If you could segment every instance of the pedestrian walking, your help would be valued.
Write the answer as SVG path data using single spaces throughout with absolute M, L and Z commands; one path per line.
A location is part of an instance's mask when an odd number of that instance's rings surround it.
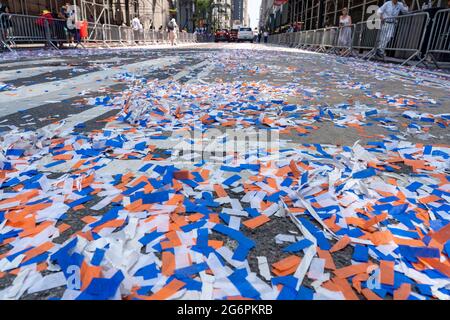
M 177 36 L 177 32 L 178 26 L 174 18 L 172 18 L 169 22 L 167 26 L 169 33 L 169 38 L 172 46 L 176 45 Z
M 341 47 L 345 47 L 347 48 L 351 46 L 352 32 L 351 27 L 352 21 L 351 17 L 348 13 L 348 9 L 347 8 L 343 8 L 342 10 L 342 14 L 339 18 L 339 28 L 340 26 L 339 32 L 338 45 Z
M 267 43 L 268 41 L 268 37 L 269 35 L 267 31 L 264 31 L 263 35 L 264 39 L 264 43 Z
M 137 44 L 139 43 L 140 35 L 142 27 L 142 25 L 138 16 L 135 16 L 132 20 L 131 24 L 132 24 L 133 33 L 135 42 Z
M 397 19 L 393 19 L 401 13 L 408 13 L 408 7 L 403 3 L 396 0 L 390 0 L 385 3 L 379 8 L 377 12 L 380 17 L 381 21 L 381 27 L 379 41 L 378 46 L 376 50 L 376 56 L 384 59 L 385 49 L 387 45 L 394 35 L 397 23 Z
M 55 10 L 52 14 L 52 15 L 54 19 L 54 23 L 52 27 L 52 35 L 56 38 L 55 45 L 62 49 L 63 45 L 67 38 L 66 31 L 66 18 L 63 12 L 61 10 L 57 12 Z
M 262 34 L 261 30 L 258 34 L 258 43 L 261 43 Z
M 66 23 L 69 36 L 69 46 L 73 46 L 75 41 L 78 44 L 80 41 L 80 31 L 79 33 L 81 18 L 81 13 L 80 8 L 76 5 L 72 5 L 68 3 L 66 3 L 66 12 L 67 18 Z

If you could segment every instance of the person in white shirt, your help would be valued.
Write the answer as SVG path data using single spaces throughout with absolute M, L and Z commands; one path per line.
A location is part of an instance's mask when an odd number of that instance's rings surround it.
M 76 5 L 72 5 L 68 3 L 66 3 L 66 17 L 67 15 L 66 25 L 68 30 L 69 38 L 69 46 L 70 46 L 74 45 L 74 39 L 78 44 L 80 40 L 79 34 L 80 35 L 79 29 L 80 29 L 81 16 L 81 12 L 80 8 Z
M 378 47 L 376 51 L 376 55 L 380 57 L 384 57 L 384 52 L 387 45 L 393 36 L 394 36 L 397 20 L 392 18 L 396 17 L 401 13 L 408 13 L 408 7 L 403 3 L 396 0 L 391 0 L 386 2 L 379 8 L 377 12 L 380 17 L 382 23 L 379 40 Z
M 132 20 L 132 26 L 134 37 L 135 42 L 138 43 L 139 43 L 140 35 L 140 30 L 142 29 L 142 25 L 138 17 L 139 16 L 135 16 Z
M 173 17 L 169 22 L 167 26 L 169 33 L 169 39 L 171 43 L 172 46 L 176 45 L 178 26 L 175 19 Z

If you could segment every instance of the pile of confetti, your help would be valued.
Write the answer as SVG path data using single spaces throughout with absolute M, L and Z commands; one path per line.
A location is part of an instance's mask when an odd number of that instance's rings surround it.
M 415 104 L 436 104 L 430 98 L 410 97 L 391 97 L 371 92 L 370 85 L 340 80 L 339 86 L 348 90 L 361 90 L 387 102 L 379 108 L 361 102 L 324 104 L 318 102 L 327 93 L 308 84 L 271 85 L 265 81 L 195 82 L 188 85 L 174 80 L 162 81 L 145 79 L 130 73 L 116 76 L 130 86 L 122 95 L 91 98 L 86 104 L 121 110 L 118 116 L 106 120 L 106 127 L 90 132 L 81 132 L 65 126 L 63 121 L 36 131 L 11 130 L 1 135 L 0 172 L 0 278 L 15 277 L 9 286 L 0 291 L 0 299 L 19 299 L 25 295 L 62 287 L 61 299 L 306 299 L 450 299 L 450 204 L 450 146 L 408 142 L 407 136 L 426 132 L 429 124 L 448 129 L 450 114 L 432 114 L 415 112 Z M 365 136 L 364 128 L 374 125 L 389 129 L 393 134 L 363 144 L 339 145 L 294 142 L 293 137 L 307 137 L 324 124 L 331 124 L 341 130 L 353 128 Z M 244 61 L 227 63 L 228 55 L 216 55 L 217 65 L 231 73 L 256 75 L 268 71 Z M 391 108 L 400 109 L 409 127 L 402 133 L 397 120 L 390 118 Z M 264 133 L 278 138 L 267 145 L 251 138 Z M 233 140 L 234 136 L 250 138 L 249 144 L 243 147 Z M 258 239 L 263 234 L 273 234 L 273 238 Z M 278 224 L 288 226 L 278 234 Z

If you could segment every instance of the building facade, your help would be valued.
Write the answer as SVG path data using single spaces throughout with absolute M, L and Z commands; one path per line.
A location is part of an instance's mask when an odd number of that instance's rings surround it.
M 56 12 L 66 4 L 77 4 L 82 12 L 83 19 L 90 21 L 97 21 L 100 23 L 108 23 L 116 25 L 120 25 L 124 24 L 129 25 L 134 16 L 138 16 L 145 28 L 150 28 L 151 25 L 158 29 L 161 25 L 165 27 L 170 18 L 176 11 L 175 1 L 171 0 L 6 0 L 13 13 L 32 15 L 39 15 L 44 9 Z
M 213 29 L 218 29 L 225 28 L 230 29 L 232 25 L 232 0 L 212 0 L 212 21 Z
M 273 0 L 262 0 L 260 8 L 259 29 L 268 29 L 270 25 L 271 17 L 273 13 L 274 8 L 273 4 Z
M 232 0 L 232 19 L 234 24 L 238 24 L 242 25 L 247 26 L 250 24 L 248 11 L 248 0 Z
M 185 29 L 192 33 L 195 28 L 195 24 L 194 13 L 196 9 L 196 1 L 192 0 L 178 0 L 176 3 L 177 17 L 178 25 L 179 25 L 181 29 Z
M 326 26 L 337 26 L 339 18 L 344 7 L 349 8 L 349 14 L 352 18 L 353 23 L 355 23 L 366 20 L 375 12 L 371 6 L 381 6 L 386 0 L 285 0 L 262 0 L 260 12 L 260 28 L 266 29 L 272 32 L 280 31 L 290 25 L 299 25 L 304 30 L 308 30 L 320 28 Z M 411 11 L 418 11 L 426 1 L 427 4 L 429 0 L 400 0 L 407 4 Z M 446 1 L 440 0 L 434 2 L 434 7 L 447 7 Z

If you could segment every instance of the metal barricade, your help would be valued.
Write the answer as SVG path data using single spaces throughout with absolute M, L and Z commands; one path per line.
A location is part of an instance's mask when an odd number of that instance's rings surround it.
M 103 26 L 102 24 L 103 32 L 103 42 L 108 48 L 112 45 L 118 45 L 122 44 L 121 39 L 120 29 L 121 27 L 114 25 L 104 24 Z
M 0 48 L 4 47 L 12 51 L 15 46 L 22 45 L 39 44 L 48 46 L 56 49 L 68 41 L 71 33 L 67 31 L 67 25 L 65 20 L 42 16 L 33 16 L 2 13 L 0 16 Z M 80 39 L 80 30 L 76 30 L 73 35 L 75 41 L 83 46 L 81 40 L 85 43 L 102 43 L 108 47 L 115 45 L 136 45 L 140 43 L 170 43 L 167 31 L 134 31 L 131 27 L 87 22 L 87 37 Z M 198 42 L 200 35 L 183 32 L 178 33 L 179 43 L 193 43 Z M 211 35 L 204 35 L 204 41 L 211 41 Z
M 152 29 L 150 32 L 151 42 L 152 44 L 156 44 L 157 42 L 157 33 L 156 31 Z
M 295 32 L 294 34 L 294 38 L 292 46 L 293 47 L 295 48 L 298 45 L 300 36 L 300 32 Z
M 157 42 L 160 44 L 163 44 L 168 43 L 168 37 L 166 35 L 166 31 L 159 31 L 157 32 L 158 38 Z
M 375 28 L 369 28 L 367 21 L 362 21 L 364 22 L 359 22 L 354 25 L 353 37 L 352 38 L 352 52 L 355 53 L 354 50 L 356 50 L 358 54 L 363 53 L 365 51 L 372 50 L 376 45 L 379 29 Z
M 307 31 L 301 31 L 299 36 L 299 40 L 297 45 L 296 48 L 302 48 L 305 44 L 306 35 Z
M 285 43 L 286 35 L 287 34 L 283 33 L 281 35 L 280 33 L 280 38 L 279 43 L 280 45 L 284 45 Z
M 376 20 L 359 22 L 352 25 L 289 33 L 270 35 L 268 40 L 270 44 L 293 46 L 297 48 L 308 49 L 329 53 L 333 52 L 344 56 L 354 53 L 370 59 L 380 50 L 392 52 L 392 60 L 401 61 L 403 66 L 415 58 L 421 58 L 423 48 L 428 25 L 430 21 L 429 14 L 425 11 L 411 14 L 388 18 L 384 19 L 383 23 Z M 442 9 L 437 12 L 434 18 L 430 36 L 427 43 L 426 56 L 418 62 L 422 62 L 429 56 L 437 66 L 439 59 L 450 62 L 448 58 L 444 59 L 450 52 L 450 9 Z
M 285 32 L 283 35 L 283 46 L 288 46 L 289 44 L 290 33 Z
M 332 27 L 330 28 L 325 28 L 323 31 L 321 47 L 320 46 L 320 51 L 326 52 L 328 50 L 333 47 L 333 35 L 337 28 Z
M 288 32 L 288 41 L 287 45 L 290 47 L 292 47 L 294 45 L 295 41 L 295 34 L 294 32 L 290 32 L 289 34 Z
M 274 44 L 278 45 L 282 44 L 281 43 L 282 34 L 278 33 L 280 34 L 276 34 L 276 36 Z
M 289 47 L 291 46 L 291 43 L 293 43 L 292 36 L 294 35 L 293 32 L 288 32 L 290 33 L 286 33 L 286 41 L 285 45 Z
M 181 43 L 186 43 L 186 33 L 184 32 L 178 32 L 177 34 L 178 42 Z
M 199 33 L 201 34 L 197 34 L 197 41 L 201 43 L 208 42 L 208 36 L 207 34 Z
M 104 40 L 104 36 L 103 25 L 96 23 L 88 22 L 88 34 L 87 38 L 84 39 L 85 42 L 103 42 Z
M 133 34 L 134 41 L 136 45 L 139 45 L 144 43 L 145 41 L 145 34 L 143 29 L 139 29 L 141 30 L 132 30 Z
M 352 50 L 352 44 L 354 32 L 355 25 L 351 25 L 347 26 L 342 26 L 335 28 L 334 32 L 331 36 L 332 49 L 330 50 L 333 52 L 341 55 L 342 56 L 346 56 L 351 54 Z
M 209 34 L 202 33 L 197 35 L 197 41 L 200 42 L 204 43 L 207 42 L 213 42 L 214 40 L 214 36 L 210 34 Z
M 48 19 L 43 17 L 12 14 L 1 14 L 0 19 L 0 40 L 3 46 L 12 51 L 12 47 L 16 46 L 19 43 L 25 43 L 29 44 L 32 43 L 47 44 L 45 45 L 55 47 L 51 39 L 59 38 L 56 31 L 61 30 L 60 28 L 55 26 L 59 21 L 64 22 L 63 20 L 53 19 Z
M 280 37 L 279 40 L 279 44 L 283 46 L 285 45 L 286 41 L 286 33 L 282 33 L 278 36 Z
M 144 29 L 143 34 L 142 41 L 146 44 L 154 44 L 154 39 L 153 35 L 154 31 L 152 30 L 145 31 Z
M 313 43 L 311 48 L 315 51 L 321 51 L 321 48 L 323 39 L 324 29 L 318 29 L 314 31 Z
M 305 39 L 304 43 L 302 47 L 304 49 L 306 49 L 312 46 L 314 42 L 314 35 L 315 31 L 313 30 L 310 30 L 306 31 Z
M 284 34 L 281 34 L 281 33 L 277 35 L 277 43 L 275 44 L 282 45 Z
M 421 55 L 421 49 L 424 39 L 426 28 L 430 20 L 429 15 L 426 11 L 417 13 L 389 18 L 384 19 L 381 24 L 381 28 L 378 34 L 377 43 L 376 47 L 368 57 L 370 58 L 376 55 L 377 50 L 394 51 L 394 58 L 403 60 L 402 65 L 417 57 L 420 59 Z
M 135 34 L 132 28 L 127 26 L 120 26 L 119 29 L 119 40 L 121 44 L 125 46 L 129 46 L 136 45 L 136 41 L 134 36 Z
M 267 39 L 267 43 L 270 44 L 274 43 L 275 37 L 275 35 L 269 35 Z
M 283 34 L 283 44 L 284 46 L 288 46 L 289 42 L 290 33 L 287 33 L 287 32 Z
M 419 63 L 425 61 L 426 58 L 430 57 L 437 67 L 439 67 L 445 62 L 449 62 L 450 50 L 450 9 L 443 9 L 436 12 L 427 46 L 427 50 L 425 56 Z M 447 61 L 445 61 L 445 57 L 447 57 Z
M 274 35 L 270 35 L 268 41 L 271 44 L 277 44 L 278 39 L 278 35 L 276 34 L 272 34 Z

